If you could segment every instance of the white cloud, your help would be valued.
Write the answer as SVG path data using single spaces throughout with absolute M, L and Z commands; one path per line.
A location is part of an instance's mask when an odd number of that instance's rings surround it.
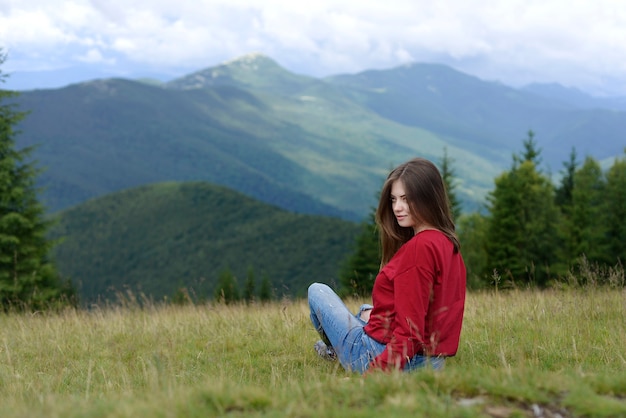
M 536 81 L 556 81 L 585 88 L 606 89 L 609 82 L 621 79 L 624 85 L 626 69 L 626 3 L 614 0 L 585 1 L 581 0 L 504 0 L 491 2 L 463 0 L 314 1 L 266 0 L 262 2 L 248 0 L 39 0 L 3 0 L 0 4 L 0 46 L 11 53 L 5 64 L 23 68 L 70 65 L 77 61 L 100 62 L 111 66 L 131 63 L 138 68 L 167 71 L 173 69 L 193 70 L 216 64 L 246 53 L 257 51 L 267 54 L 292 71 L 319 76 L 375 68 L 388 68 L 410 61 L 441 61 L 479 76 L 514 84 Z
M 85 54 L 81 55 L 75 57 L 78 61 L 86 63 L 103 63 L 111 65 L 115 64 L 116 60 L 112 58 L 105 59 L 99 49 L 93 48 L 88 50 Z

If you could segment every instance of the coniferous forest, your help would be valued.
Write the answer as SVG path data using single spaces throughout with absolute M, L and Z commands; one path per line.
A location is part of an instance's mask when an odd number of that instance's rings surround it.
M 574 148 L 563 165 L 558 184 L 554 184 L 548 173 L 542 170 L 541 151 L 531 130 L 522 144 L 522 150 L 512 156 L 511 168 L 494 179 L 494 189 L 488 194 L 484 212 L 458 213 L 456 223 L 468 272 L 468 286 L 477 289 L 496 286 L 531 286 L 544 287 L 566 285 L 570 279 L 579 282 L 588 278 L 614 285 L 624 284 L 623 263 L 626 255 L 626 155 L 615 159 L 607 170 L 602 169 L 599 162 L 587 155 L 581 162 Z M 346 261 L 341 274 L 341 282 L 345 293 L 364 296 L 369 293 L 378 267 L 378 263 L 369 261 L 378 247 L 373 215 L 363 224 L 361 233 L 357 240 L 357 249 Z M 451 202 L 455 201 L 455 179 L 445 175 L 454 163 L 445 155 L 439 165 L 447 184 Z
M 562 176 L 556 186 L 542 167 L 540 150 L 531 133 L 523 145 L 523 150 L 512 157 L 511 168 L 494 179 L 494 189 L 488 194 L 486 214 L 469 214 L 460 218 L 458 227 L 469 269 L 468 278 L 474 287 L 513 284 L 529 284 L 543 287 L 565 282 L 574 276 L 584 279 L 592 271 L 610 282 L 624 283 L 623 262 L 626 258 L 626 228 L 624 224 L 626 205 L 626 155 L 616 159 L 607 170 L 602 170 L 598 161 L 588 156 L 580 161 L 574 148 L 563 165 Z

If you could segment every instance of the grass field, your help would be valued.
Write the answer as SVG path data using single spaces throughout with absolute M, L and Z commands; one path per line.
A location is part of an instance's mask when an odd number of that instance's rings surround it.
M 312 348 L 317 337 L 309 322 L 306 301 L 296 300 L 246 306 L 200 305 L 139 307 L 128 298 L 118 306 L 88 311 L 72 310 L 54 314 L 0 314 L 0 417 L 206 417 L 210 416 L 363 417 L 416 417 L 553 417 L 586 416 L 611 417 L 626 416 L 626 292 L 622 289 L 590 287 L 549 291 L 517 290 L 469 293 L 460 349 L 441 372 L 377 373 L 363 377 L 347 373 L 335 363 L 319 359 Z M 353 299 L 348 305 L 355 309 L 362 301 Z

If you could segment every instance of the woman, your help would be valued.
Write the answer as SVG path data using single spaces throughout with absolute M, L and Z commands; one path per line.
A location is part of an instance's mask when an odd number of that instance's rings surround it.
M 328 358 L 337 358 L 345 369 L 361 373 L 376 369 L 389 370 L 393 369 L 408 370 L 428 366 L 438 369 L 443 366 L 445 358 L 457 354 L 464 309 L 466 286 L 466 274 L 443 180 L 436 166 L 428 160 L 416 158 L 401 165 L 391 172 L 384 184 L 376 214 L 376 221 L 380 234 L 382 253 L 381 267 L 374 284 L 372 294 L 373 305 L 363 305 L 357 315 L 353 315 L 337 295 L 326 284 L 314 283 L 309 287 L 308 296 L 313 325 L 323 338 L 314 346 L 319 354 Z

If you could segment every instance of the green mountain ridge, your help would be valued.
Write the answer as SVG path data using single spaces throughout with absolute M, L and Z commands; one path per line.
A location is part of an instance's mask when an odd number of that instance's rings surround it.
M 233 190 L 204 182 L 167 182 L 133 188 L 94 199 L 58 214 L 52 237 L 61 239 L 52 254 L 60 273 L 77 284 L 83 304 L 116 299 L 116 294 L 130 290 L 137 294 L 142 293 L 156 300 L 173 295 L 179 288 L 186 288 L 195 298 L 211 298 L 220 273 L 228 269 L 237 277 L 241 288 L 250 268 L 254 272 L 258 287 L 263 275 L 267 275 L 273 284 L 277 297 L 284 295 L 304 295 L 308 284 L 314 281 L 336 282 L 339 267 L 350 251 L 359 229 L 357 224 L 332 217 L 296 214 L 259 202 Z
M 232 121 L 233 108 L 258 130 L 274 131 L 270 123 L 258 118 L 258 108 L 264 106 L 253 95 L 230 86 L 222 86 L 209 90 L 180 91 L 164 89 L 126 80 L 100 80 L 68 87 L 62 92 L 51 90 L 38 92 L 34 95 L 24 95 L 21 105 L 32 110 L 20 144 L 26 146 L 40 144 L 35 153 L 45 170 L 42 175 L 45 200 L 53 211 L 78 204 L 87 199 L 115 191 L 151 183 L 172 180 L 207 180 L 226 185 L 252 196 L 297 212 L 320 213 L 349 218 L 357 215 L 323 204 L 314 198 L 285 185 L 284 178 L 294 179 L 303 174 L 300 167 L 270 150 L 250 132 L 236 127 L 238 120 Z M 64 103 L 63 107 L 57 104 L 61 92 Z
M 418 155 L 439 162 L 446 147 L 458 177 L 458 193 L 467 211 L 480 207 L 496 176 L 508 167 L 511 154 L 518 149 L 530 128 L 535 132 L 544 163 L 556 173 L 572 148 L 601 160 L 622 154 L 626 124 L 626 113 L 611 109 L 589 109 L 473 77 L 442 65 L 418 64 L 319 79 L 290 73 L 266 56 L 253 54 L 158 85 L 120 79 L 96 80 L 60 89 L 23 92 L 17 100 L 20 108 L 32 111 L 22 124 L 17 146 L 40 144 L 33 155 L 45 169 L 41 176 L 44 201 L 51 212 L 68 208 L 95 197 L 132 187 L 163 181 L 206 181 L 232 188 L 261 201 L 299 213 L 322 214 L 355 221 L 364 218 L 375 201 L 375 195 L 390 167 Z

